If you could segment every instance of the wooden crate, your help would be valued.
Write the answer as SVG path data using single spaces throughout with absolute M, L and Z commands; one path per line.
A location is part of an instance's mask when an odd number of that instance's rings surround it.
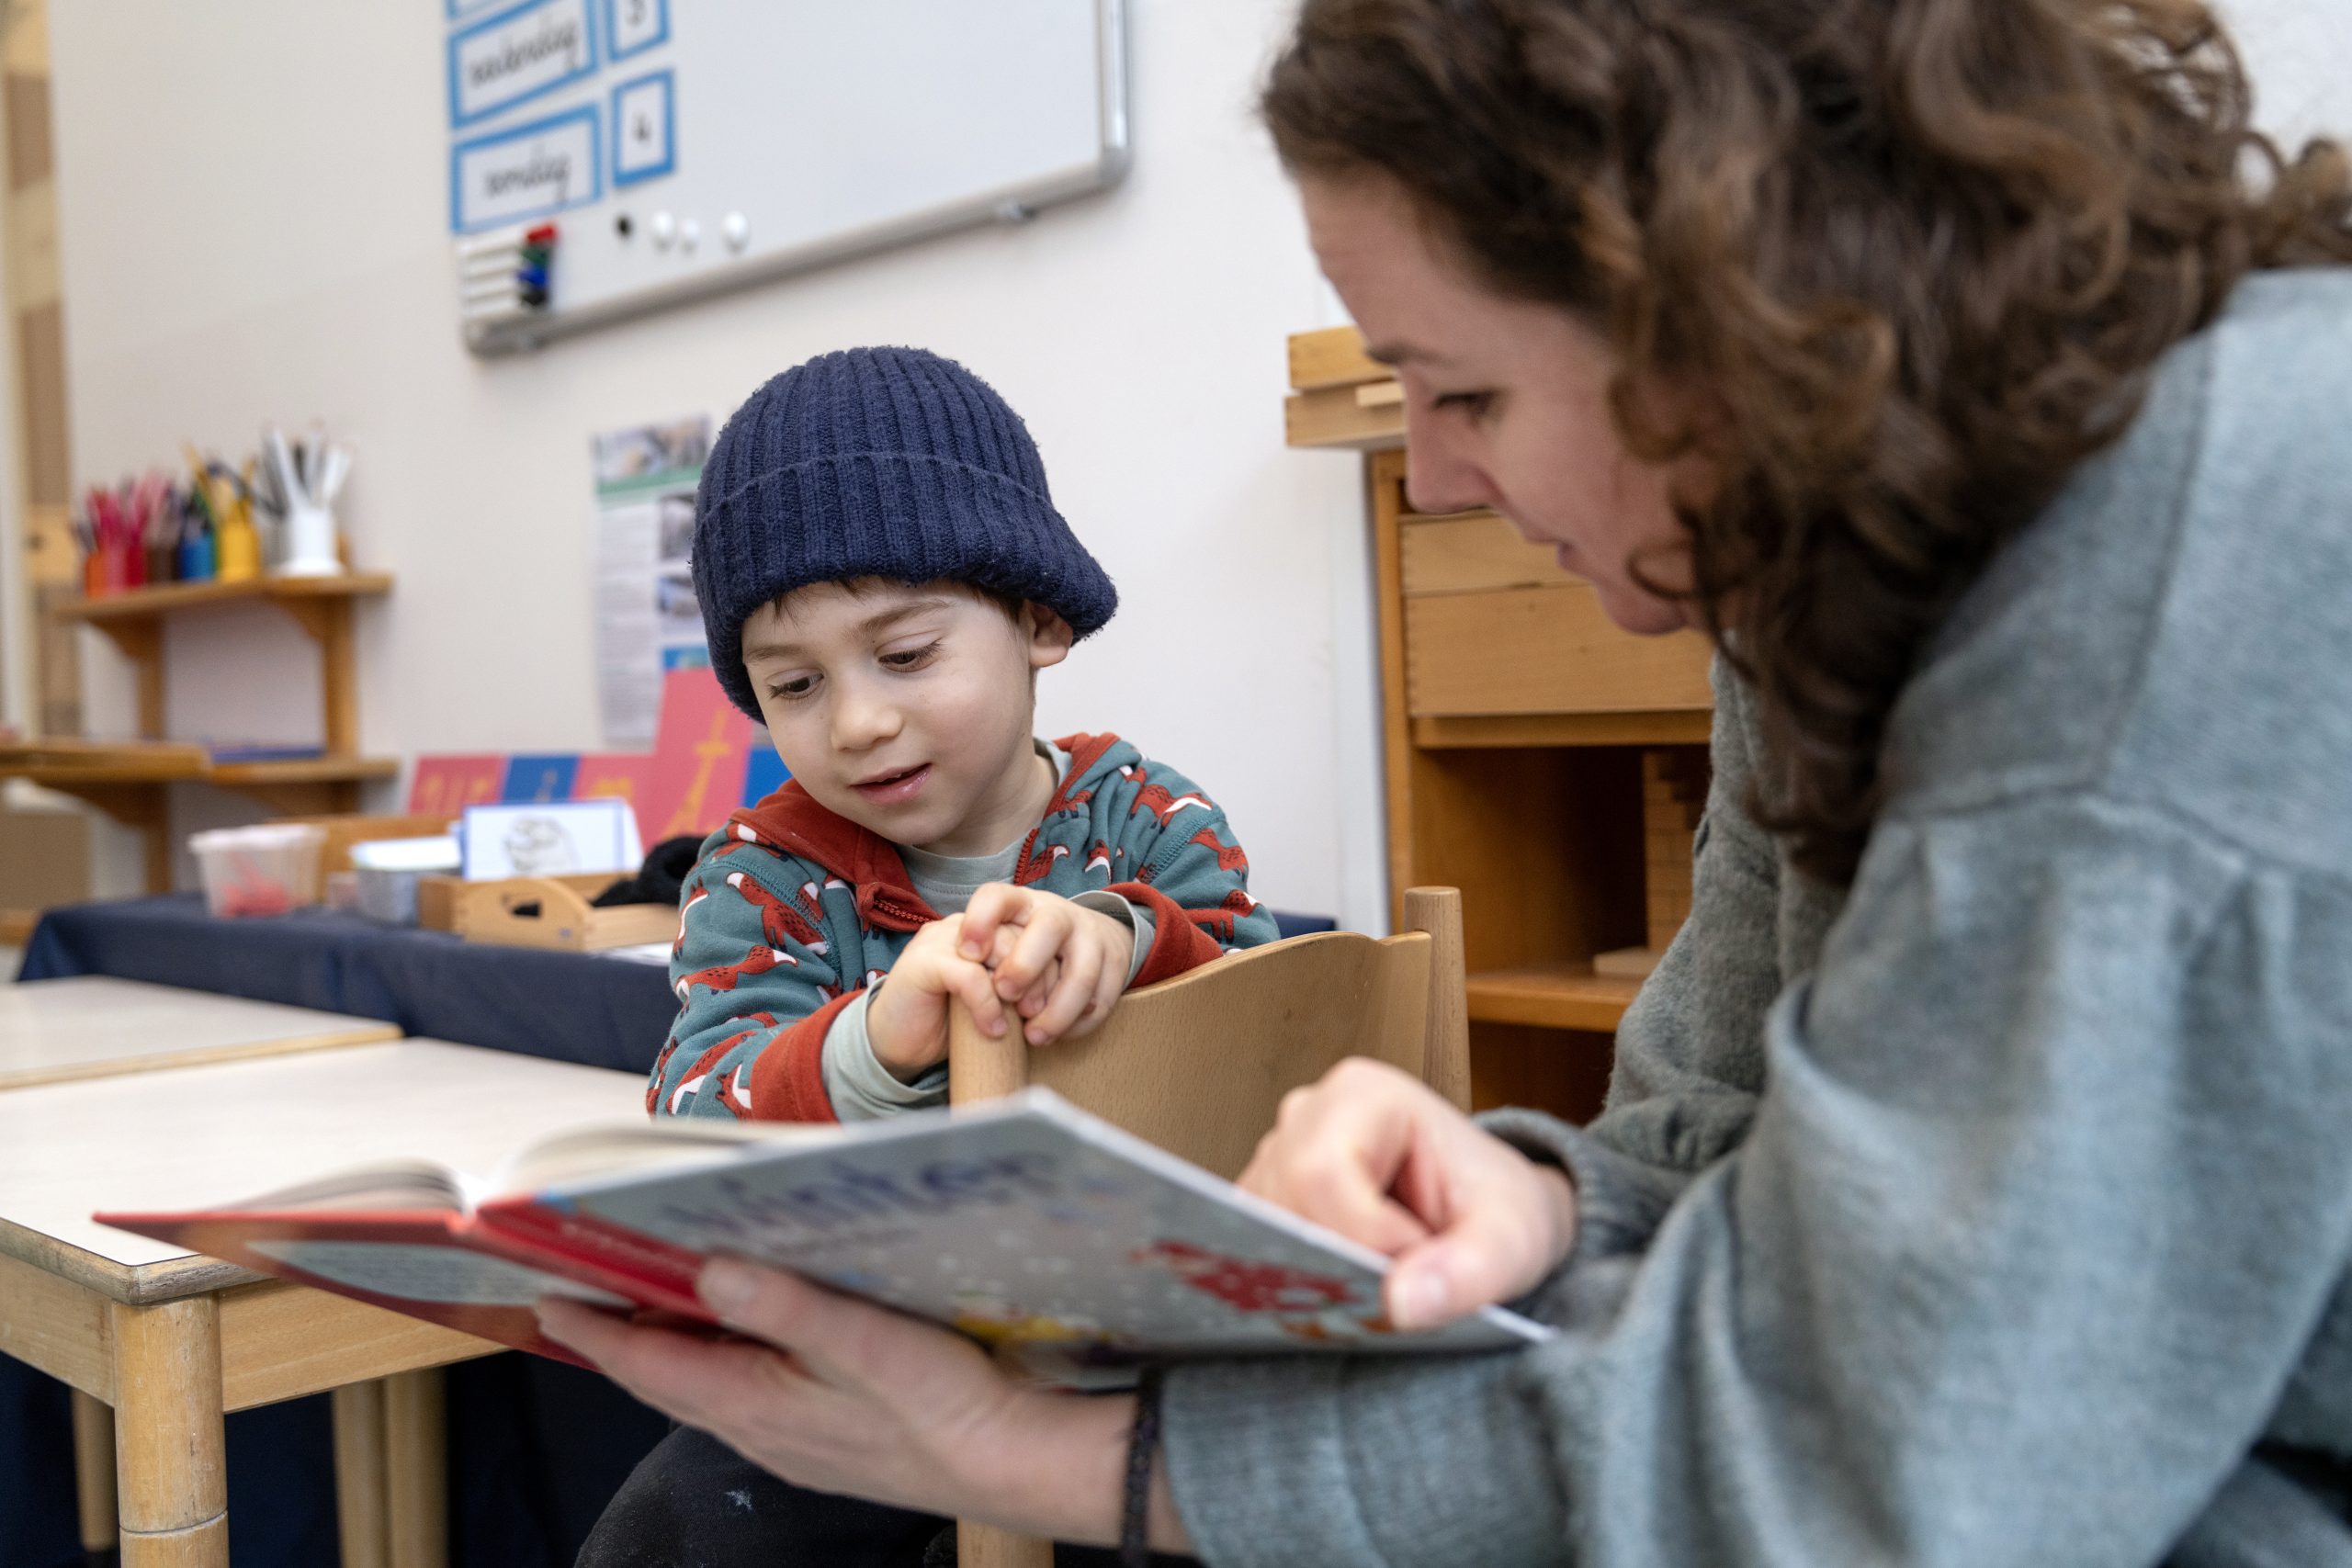
M 678 929 L 678 911 L 667 904 L 641 904 L 596 908 L 589 901 L 621 877 L 616 873 L 470 882 L 454 877 L 424 877 L 418 886 L 419 923 L 426 928 L 450 931 L 473 942 L 592 952 L 673 940 Z

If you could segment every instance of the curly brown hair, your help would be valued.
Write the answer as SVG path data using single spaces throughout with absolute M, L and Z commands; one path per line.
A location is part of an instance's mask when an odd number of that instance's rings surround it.
M 2352 258 L 2352 167 L 2336 143 L 2316 141 L 2290 161 L 2250 125 L 2250 88 L 2228 36 L 2200 0 L 1308 0 L 1264 87 L 1261 108 L 1285 164 L 1301 175 L 1392 176 L 1488 288 L 1577 311 L 1622 356 L 1611 407 L 1632 451 L 1657 461 L 1697 447 L 1713 479 L 1707 498 L 1679 507 L 1689 536 L 1690 600 L 1755 694 L 1769 759 L 1749 806 L 1811 875 L 1849 883 L 1881 800 L 1879 756 L 1889 712 L 1930 636 L 1998 548 L 2051 501 L 2073 468 L 2131 423 L 2158 356 L 2210 321 L 2247 270 Z M 1696 388 L 1709 412 L 1704 431 L 1656 412 L 1693 402 L 1645 390 Z

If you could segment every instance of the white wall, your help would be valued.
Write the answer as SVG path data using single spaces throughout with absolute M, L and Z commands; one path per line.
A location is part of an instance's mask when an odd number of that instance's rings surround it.
M 2256 118 L 2272 134 L 2293 146 L 2314 135 L 2352 136 L 2352 25 L 2342 0 L 2211 0 L 2232 31 L 2256 87 Z
M 243 451 L 263 420 L 323 418 L 359 448 L 347 517 L 362 561 L 397 574 L 394 599 L 363 619 L 360 696 L 370 751 L 580 750 L 597 743 L 591 651 L 588 434 L 700 409 L 722 414 L 768 374 L 813 352 L 856 342 L 916 342 L 965 359 L 1004 390 L 1041 440 L 1058 502 L 1124 588 L 1121 617 L 1042 689 L 1046 728 L 1117 728 L 1208 783 L 1231 808 L 1268 898 L 1377 929 L 1383 908 L 1370 616 L 1358 471 L 1351 455 L 1287 453 L 1279 443 L 1283 334 L 1338 319 L 1304 246 L 1294 206 L 1248 110 L 1254 79 L 1292 0 L 1133 0 L 1137 163 L 1123 188 L 1019 230 L 968 233 L 560 344 L 533 358 L 477 362 L 458 347 L 449 278 L 437 6 L 424 0 L 324 6 L 309 0 L 114 0 L 51 7 L 74 470 L 85 480 L 173 458 L 183 440 Z M 311 649 L 290 626 L 243 615 L 175 629 L 171 703 L 180 733 L 315 739 Z M 2297 134 L 2352 120 L 2352 39 L 2336 0 L 2229 0 L 2270 124 Z M 108 647 L 85 637 L 94 725 L 129 731 L 130 690 Z M 102 887 L 135 885 L 134 840 L 107 837 Z M 236 817 L 235 802 L 184 791 L 183 829 Z
M 481 362 L 459 347 L 450 279 L 438 4 L 240 0 L 233 6 L 116 0 L 52 10 L 59 175 L 75 471 L 85 481 L 175 457 L 183 441 L 244 451 L 263 421 L 323 419 L 358 450 L 346 518 L 359 559 L 398 579 L 388 605 L 364 615 L 359 656 L 365 746 L 371 751 L 580 750 L 597 745 L 590 601 L 590 432 L 700 410 L 722 415 L 768 375 L 819 350 L 870 341 L 921 344 L 967 361 L 1022 410 L 1043 449 L 1057 501 L 1123 589 L 1121 615 L 1042 686 L 1045 730 L 1115 728 L 1202 780 L 1228 806 L 1267 899 L 1371 925 L 1380 919 L 1376 767 L 1360 479 L 1352 455 L 1288 453 L 1280 441 L 1284 335 L 1329 319 L 1293 200 L 1250 115 L 1251 90 L 1289 0 L 1132 0 L 1136 162 L 1122 188 L 1018 230 L 972 232 L 560 343 L 533 356 Z M 316 739 L 310 648 L 293 628 L 243 613 L 175 628 L 170 695 L 178 733 Z M 88 641 L 93 728 L 130 728 L 130 687 L 110 650 Z M 183 829 L 237 809 L 183 791 Z

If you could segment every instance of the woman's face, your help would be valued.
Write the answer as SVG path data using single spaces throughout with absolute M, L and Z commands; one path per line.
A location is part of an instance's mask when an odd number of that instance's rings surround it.
M 1649 578 L 1670 589 L 1687 585 L 1686 534 L 1668 500 L 1677 466 L 1643 463 L 1626 452 L 1608 406 L 1608 390 L 1617 362 L 1600 338 L 1560 307 L 1505 298 L 1479 285 L 1430 231 L 1398 186 L 1383 175 L 1306 177 L 1300 182 L 1309 236 L 1321 265 L 1363 333 L 1371 357 L 1395 367 L 1406 397 L 1408 499 L 1418 512 L 1443 513 L 1487 506 L 1503 514 L 1528 540 L 1552 546 L 1562 568 L 1591 581 L 1605 614 L 1629 632 L 1657 636 L 1693 624 L 1690 605 L 1649 592 L 1635 581 L 1630 565 L 1638 555 Z

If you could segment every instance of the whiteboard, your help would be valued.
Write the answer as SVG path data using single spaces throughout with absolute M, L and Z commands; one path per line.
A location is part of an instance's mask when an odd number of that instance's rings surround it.
M 528 349 L 573 332 L 978 223 L 1025 220 L 1041 209 L 1114 186 L 1129 165 L 1125 0 L 433 0 L 446 8 L 445 91 L 449 126 L 449 221 L 458 253 L 458 310 L 468 344 L 483 355 Z M 516 262 L 524 234 L 542 224 L 556 230 L 541 272 L 537 251 Z M 528 298 L 543 276 L 544 304 Z

